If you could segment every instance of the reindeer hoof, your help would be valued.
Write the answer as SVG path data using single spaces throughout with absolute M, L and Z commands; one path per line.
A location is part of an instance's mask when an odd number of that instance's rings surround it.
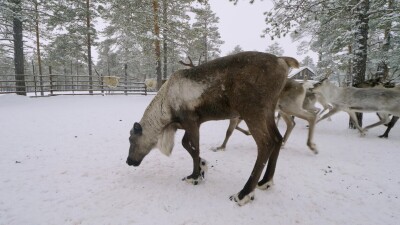
M 202 159 L 200 159 L 200 175 L 196 177 L 193 175 L 191 175 L 182 179 L 182 181 L 186 181 L 186 182 L 194 185 L 198 185 L 200 183 L 204 180 L 205 180 L 205 175 L 208 170 L 208 164 L 206 160 Z
M 205 174 L 208 170 L 208 162 L 206 160 L 202 159 L 200 159 L 200 174 L 203 180 L 204 178 L 205 180 Z
M 241 199 L 239 197 L 240 192 L 234 195 L 230 196 L 230 200 L 235 202 L 240 206 L 242 206 L 249 202 L 254 200 L 254 191 L 245 196 Z
M 267 182 L 263 184 L 262 183 L 261 185 L 262 181 L 257 184 L 257 188 L 261 190 L 266 190 L 272 187 L 273 183 L 273 180 L 271 180 Z
M 212 147 L 210 150 L 214 152 L 223 151 L 225 151 L 225 147 L 219 146 L 221 147 Z
M 185 181 L 190 184 L 197 185 L 203 180 L 200 175 L 198 178 L 193 178 L 190 176 L 187 177 L 183 178 L 182 181 Z
M 312 143 L 313 144 L 310 144 L 308 145 L 310 149 L 314 154 L 318 154 L 318 151 L 316 145 Z

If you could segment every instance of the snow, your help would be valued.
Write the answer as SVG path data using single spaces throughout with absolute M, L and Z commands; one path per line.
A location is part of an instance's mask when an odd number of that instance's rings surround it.
M 316 125 L 315 141 L 319 149 L 320 154 L 314 155 L 306 146 L 307 129 L 303 120 L 296 119 L 297 124 L 286 146 L 281 151 L 272 188 L 264 191 L 256 189 L 254 201 L 241 207 L 229 200 L 229 196 L 241 190 L 250 175 L 257 152 L 253 139 L 238 132 L 234 132 L 225 152 L 213 152 L 208 150 L 222 143 L 229 121 L 214 121 L 203 124 L 201 128 L 201 156 L 208 161 L 209 166 L 205 181 L 196 187 L 180 180 L 192 172 L 192 159 L 179 143 L 184 133 L 179 130 L 176 137 L 177 143 L 170 157 L 166 157 L 154 149 L 143 161 L 140 167 L 128 167 L 125 163 L 129 147 L 128 136 L 133 123 L 140 120 L 145 108 L 154 96 L 60 96 L 44 98 L 31 98 L 13 95 L 2 95 L 0 99 L 0 172 L 0 224 L 15 225 L 38 224 L 179 224 L 339 224 L 398 224 L 400 208 L 400 126 L 394 126 L 388 140 L 376 137 L 385 131 L 385 126 L 370 130 L 365 137 L 360 137 L 356 130 L 347 129 L 348 115 L 340 113 L 332 117 L 333 122 L 324 121 Z M 374 122 L 377 117 L 373 114 L 365 114 L 365 125 Z M 285 125 L 280 121 L 279 127 L 283 132 Z

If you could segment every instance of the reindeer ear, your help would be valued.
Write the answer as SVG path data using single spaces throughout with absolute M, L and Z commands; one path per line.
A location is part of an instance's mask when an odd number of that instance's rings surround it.
M 142 127 L 139 123 L 135 122 L 133 128 L 134 134 L 141 135 L 142 133 Z

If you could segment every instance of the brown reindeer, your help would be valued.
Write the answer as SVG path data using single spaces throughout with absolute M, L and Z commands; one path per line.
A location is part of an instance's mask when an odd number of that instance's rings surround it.
M 279 95 L 285 84 L 289 67 L 298 67 L 298 63 L 295 59 L 288 57 L 277 57 L 271 54 L 256 52 L 244 52 L 216 59 L 193 68 L 177 71 L 170 78 L 162 87 L 146 109 L 140 122 L 134 124 L 130 134 L 130 145 L 127 165 L 139 166 L 144 158 L 153 148 L 157 147 L 168 156 L 171 152 L 174 144 L 174 136 L 177 128 L 185 130 L 182 142 L 183 147 L 188 151 L 193 160 L 193 173 L 183 179 L 189 183 L 197 184 L 203 179 L 207 166 L 205 160 L 200 158 L 199 127 L 204 122 L 212 120 L 220 120 L 241 117 L 247 124 L 257 145 L 258 152 L 257 157 L 252 173 L 241 191 L 229 198 L 241 205 L 251 201 L 254 197 L 254 190 L 257 185 L 261 187 L 272 182 L 277 160 L 282 142 L 282 138 L 274 121 L 274 113 Z M 267 161 L 268 165 L 264 177 L 259 181 L 260 176 Z
M 307 89 L 307 84 L 302 84 L 292 79 L 288 79 L 280 95 L 277 107 L 277 109 L 284 120 L 286 124 L 287 128 L 283 140 L 283 144 L 286 143 L 295 125 L 295 123 L 292 116 L 295 116 L 305 120 L 309 123 L 309 131 L 307 143 L 311 151 L 313 151 L 316 155 L 318 152 L 316 146 L 313 141 L 313 137 L 316 119 L 317 116 L 315 112 L 317 108 L 311 103 L 312 99 L 305 101 Z M 232 134 L 235 128 L 248 135 L 250 135 L 250 133 L 237 126 L 242 120 L 238 118 L 232 118 L 230 122 L 229 126 L 226 132 L 226 135 L 222 145 L 216 148 L 211 149 L 214 151 L 224 150 L 226 146 L 227 142 Z

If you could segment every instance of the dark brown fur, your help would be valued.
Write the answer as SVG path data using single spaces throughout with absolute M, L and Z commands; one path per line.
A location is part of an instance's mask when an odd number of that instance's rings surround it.
M 302 84 L 292 79 L 288 79 L 280 95 L 277 108 L 282 116 L 285 122 L 287 127 L 286 131 L 284 135 L 283 142 L 286 143 L 295 125 L 292 115 L 308 121 L 309 125 L 309 132 L 308 137 L 307 144 L 312 151 L 317 155 L 318 152 L 314 143 L 313 142 L 313 136 L 316 119 L 316 115 L 314 103 L 312 104 L 304 104 L 307 98 L 306 95 L 306 90 L 304 89 Z M 251 132 L 247 132 L 239 127 L 238 124 L 242 121 L 238 118 L 232 118 L 230 122 L 228 129 L 227 129 L 225 138 L 222 145 L 214 149 L 219 150 L 225 149 L 227 143 L 232 133 L 235 128 L 249 136 Z

